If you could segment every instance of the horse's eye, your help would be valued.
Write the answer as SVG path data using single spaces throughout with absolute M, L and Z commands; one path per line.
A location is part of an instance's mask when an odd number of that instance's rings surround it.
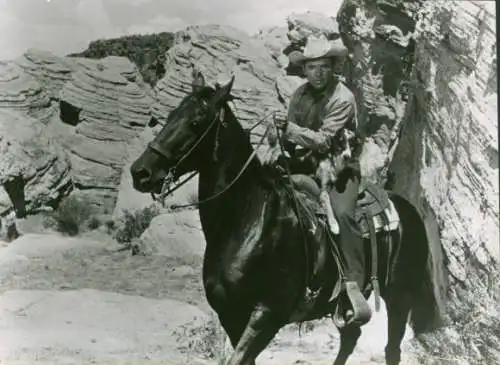
M 198 128 L 200 126 L 200 122 L 199 120 L 195 120 L 191 122 L 191 127 L 194 128 Z

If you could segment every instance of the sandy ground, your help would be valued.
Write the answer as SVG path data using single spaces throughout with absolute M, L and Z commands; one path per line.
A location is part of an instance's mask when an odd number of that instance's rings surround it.
M 195 245 L 187 245 L 185 250 L 157 250 L 153 255 L 132 257 L 129 252 L 115 252 L 119 246 L 104 234 L 96 233 L 78 238 L 69 238 L 54 234 L 29 233 L 9 244 L 0 244 L 0 364 L 198 364 L 217 365 L 230 348 L 206 301 L 201 284 L 201 252 L 193 252 Z M 290 325 L 283 329 L 258 359 L 258 365 L 280 364 L 331 364 L 338 349 L 338 334 L 329 319 L 302 326 Z M 364 327 L 362 336 L 348 364 L 383 364 L 383 349 L 387 338 L 385 312 L 381 311 Z M 166 240 L 178 245 L 187 227 L 180 225 L 177 230 L 172 226 L 168 233 L 176 240 Z M 414 364 L 404 353 L 404 365 Z M 411 338 L 411 330 L 407 330 L 406 340 Z

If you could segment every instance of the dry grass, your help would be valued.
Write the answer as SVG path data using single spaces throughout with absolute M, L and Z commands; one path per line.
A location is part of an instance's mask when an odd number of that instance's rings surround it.
M 217 365 L 222 365 L 228 354 L 227 352 L 227 348 L 229 344 L 228 339 L 223 329 L 220 325 L 217 316 L 211 311 L 211 320 L 202 328 L 191 326 L 183 326 L 172 334 L 177 337 L 178 341 L 183 343 L 179 347 L 180 351 L 187 355 L 188 359 L 197 359 L 201 358 L 207 360 L 213 360 Z M 185 341 L 186 338 L 190 340 Z
M 208 309 L 201 283 L 201 263 L 194 260 L 184 260 L 162 256 L 131 256 L 129 252 L 119 252 L 113 251 L 104 247 L 80 247 L 69 250 L 53 253 L 49 256 L 32 259 L 28 268 L 24 266 L 5 277 L 0 279 L 0 292 L 16 289 L 49 290 L 66 290 L 93 289 L 131 295 L 138 295 L 151 298 L 169 298 L 179 300 Z

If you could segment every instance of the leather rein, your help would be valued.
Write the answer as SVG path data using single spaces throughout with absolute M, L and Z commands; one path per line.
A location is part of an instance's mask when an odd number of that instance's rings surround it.
M 207 128 L 200 137 L 193 145 L 168 172 L 165 178 L 160 192 L 157 197 L 152 191 L 151 195 L 154 201 L 160 201 L 163 207 L 165 206 L 164 201 L 166 197 L 184 185 L 198 174 L 198 170 L 193 172 L 183 180 L 171 188 L 170 187 L 175 180 L 175 171 L 183 160 L 189 157 L 205 138 L 215 124 L 219 121 L 213 153 L 215 160 L 218 146 L 218 140 L 220 127 L 228 127 L 224 121 L 225 117 L 224 109 L 220 108 Z M 237 181 L 248 167 L 257 153 L 257 150 L 262 144 L 269 131 L 269 125 L 262 136 L 257 146 L 249 156 L 241 169 L 232 181 L 228 184 L 219 192 L 203 200 L 188 204 L 171 206 L 174 208 L 184 208 L 192 206 L 196 206 L 216 198 L 228 191 Z M 148 143 L 147 147 L 163 157 L 171 160 L 172 156 L 171 152 L 166 151 L 157 143 L 153 141 Z M 265 121 L 274 111 L 265 115 L 247 131 L 250 132 Z

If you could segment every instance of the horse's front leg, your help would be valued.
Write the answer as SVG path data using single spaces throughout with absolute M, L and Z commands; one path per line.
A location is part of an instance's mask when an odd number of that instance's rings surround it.
M 339 330 L 341 338 L 340 343 L 340 348 L 336 358 L 333 365 L 342 365 L 346 364 L 347 360 L 354 350 L 356 346 L 358 340 L 361 334 L 361 330 L 359 326 L 354 325 L 350 325 L 340 329 Z
M 271 311 L 264 306 L 257 306 L 251 315 L 244 331 L 233 353 L 224 365 L 250 365 L 254 364 L 257 357 L 267 346 L 282 326 L 283 325 Z

